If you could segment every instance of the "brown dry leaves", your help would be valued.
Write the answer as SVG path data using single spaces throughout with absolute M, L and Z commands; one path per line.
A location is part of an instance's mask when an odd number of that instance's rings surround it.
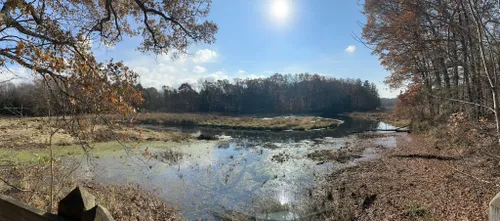
M 487 180 L 498 184 L 500 171 L 498 160 L 484 155 L 479 151 L 473 152 L 459 151 L 460 147 L 445 147 L 442 143 L 422 135 L 413 135 L 410 139 L 398 138 L 398 148 L 386 152 L 380 160 L 364 163 L 356 167 L 340 171 L 332 176 L 328 184 L 330 191 L 323 191 L 322 197 L 326 198 L 325 193 L 330 193 L 333 200 L 326 206 L 331 212 L 328 216 L 331 220 L 340 219 L 373 220 L 486 220 L 488 212 L 488 202 L 498 193 L 498 186 L 480 180 Z M 455 160 L 447 160 L 427 159 L 418 157 L 402 158 L 395 155 L 421 155 L 463 157 L 463 159 Z M 373 202 L 366 202 L 375 195 Z M 466 152 L 469 154 L 461 156 L 461 152 Z

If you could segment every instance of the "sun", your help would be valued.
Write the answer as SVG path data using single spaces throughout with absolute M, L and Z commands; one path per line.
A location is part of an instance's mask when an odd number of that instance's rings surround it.
M 289 16 L 290 13 L 290 9 L 289 0 L 272 0 L 271 9 L 271 13 L 273 18 L 280 22 L 283 22 L 287 20 Z

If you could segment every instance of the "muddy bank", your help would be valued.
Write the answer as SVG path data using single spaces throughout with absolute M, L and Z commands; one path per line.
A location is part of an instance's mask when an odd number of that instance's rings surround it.
M 320 199 L 315 203 L 317 211 L 321 211 L 322 215 L 317 216 L 317 220 L 466 220 L 487 220 L 489 202 L 500 190 L 495 184 L 500 182 L 499 174 L 498 159 L 484 155 L 481 151 L 473 151 L 457 147 L 450 147 L 433 139 L 420 135 L 413 135 L 409 137 L 398 137 L 398 148 L 384 150 L 378 160 L 362 162 L 355 166 L 338 170 L 326 179 L 325 185 L 317 188 L 312 193 L 314 199 Z
M 367 133 L 357 133 L 346 138 L 346 142 L 338 148 L 332 149 L 322 149 L 316 150 L 306 155 L 309 159 L 317 161 L 321 164 L 327 162 L 345 163 L 353 161 L 357 159 L 368 158 L 373 159 L 377 157 L 380 152 L 388 148 L 395 148 L 397 144 L 393 141 L 396 137 L 407 136 L 403 134 L 400 135 L 392 133 L 365 132 Z

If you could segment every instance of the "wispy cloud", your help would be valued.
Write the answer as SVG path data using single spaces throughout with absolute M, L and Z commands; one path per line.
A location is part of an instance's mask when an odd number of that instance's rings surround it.
M 356 52 L 357 49 L 355 45 L 349 45 L 345 50 L 345 52 L 352 54 Z

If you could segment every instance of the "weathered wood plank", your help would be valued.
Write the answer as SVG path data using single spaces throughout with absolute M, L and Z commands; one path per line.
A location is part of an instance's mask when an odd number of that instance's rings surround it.
M 15 199 L 2 195 L 0 195 L 0 221 L 50 221 L 61 220 L 53 215 L 46 212 L 30 206 L 23 203 Z
M 500 193 L 499 193 L 492 199 L 489 205 L 489 221 L 500 221 Z
M 80 187 L 77 187 L 62 200 L 59 203 L 58 215 L 52 214 L 30 206 L 12 198 L 0 194 L 0 221 L 68 221 L 72 220 L 79 221 L 83 220 L 88 221 L 114 221 L 114 220 L 109 211 L 104 207 L 95 204 L 95 197 L 93 196 L 84 189 Z

